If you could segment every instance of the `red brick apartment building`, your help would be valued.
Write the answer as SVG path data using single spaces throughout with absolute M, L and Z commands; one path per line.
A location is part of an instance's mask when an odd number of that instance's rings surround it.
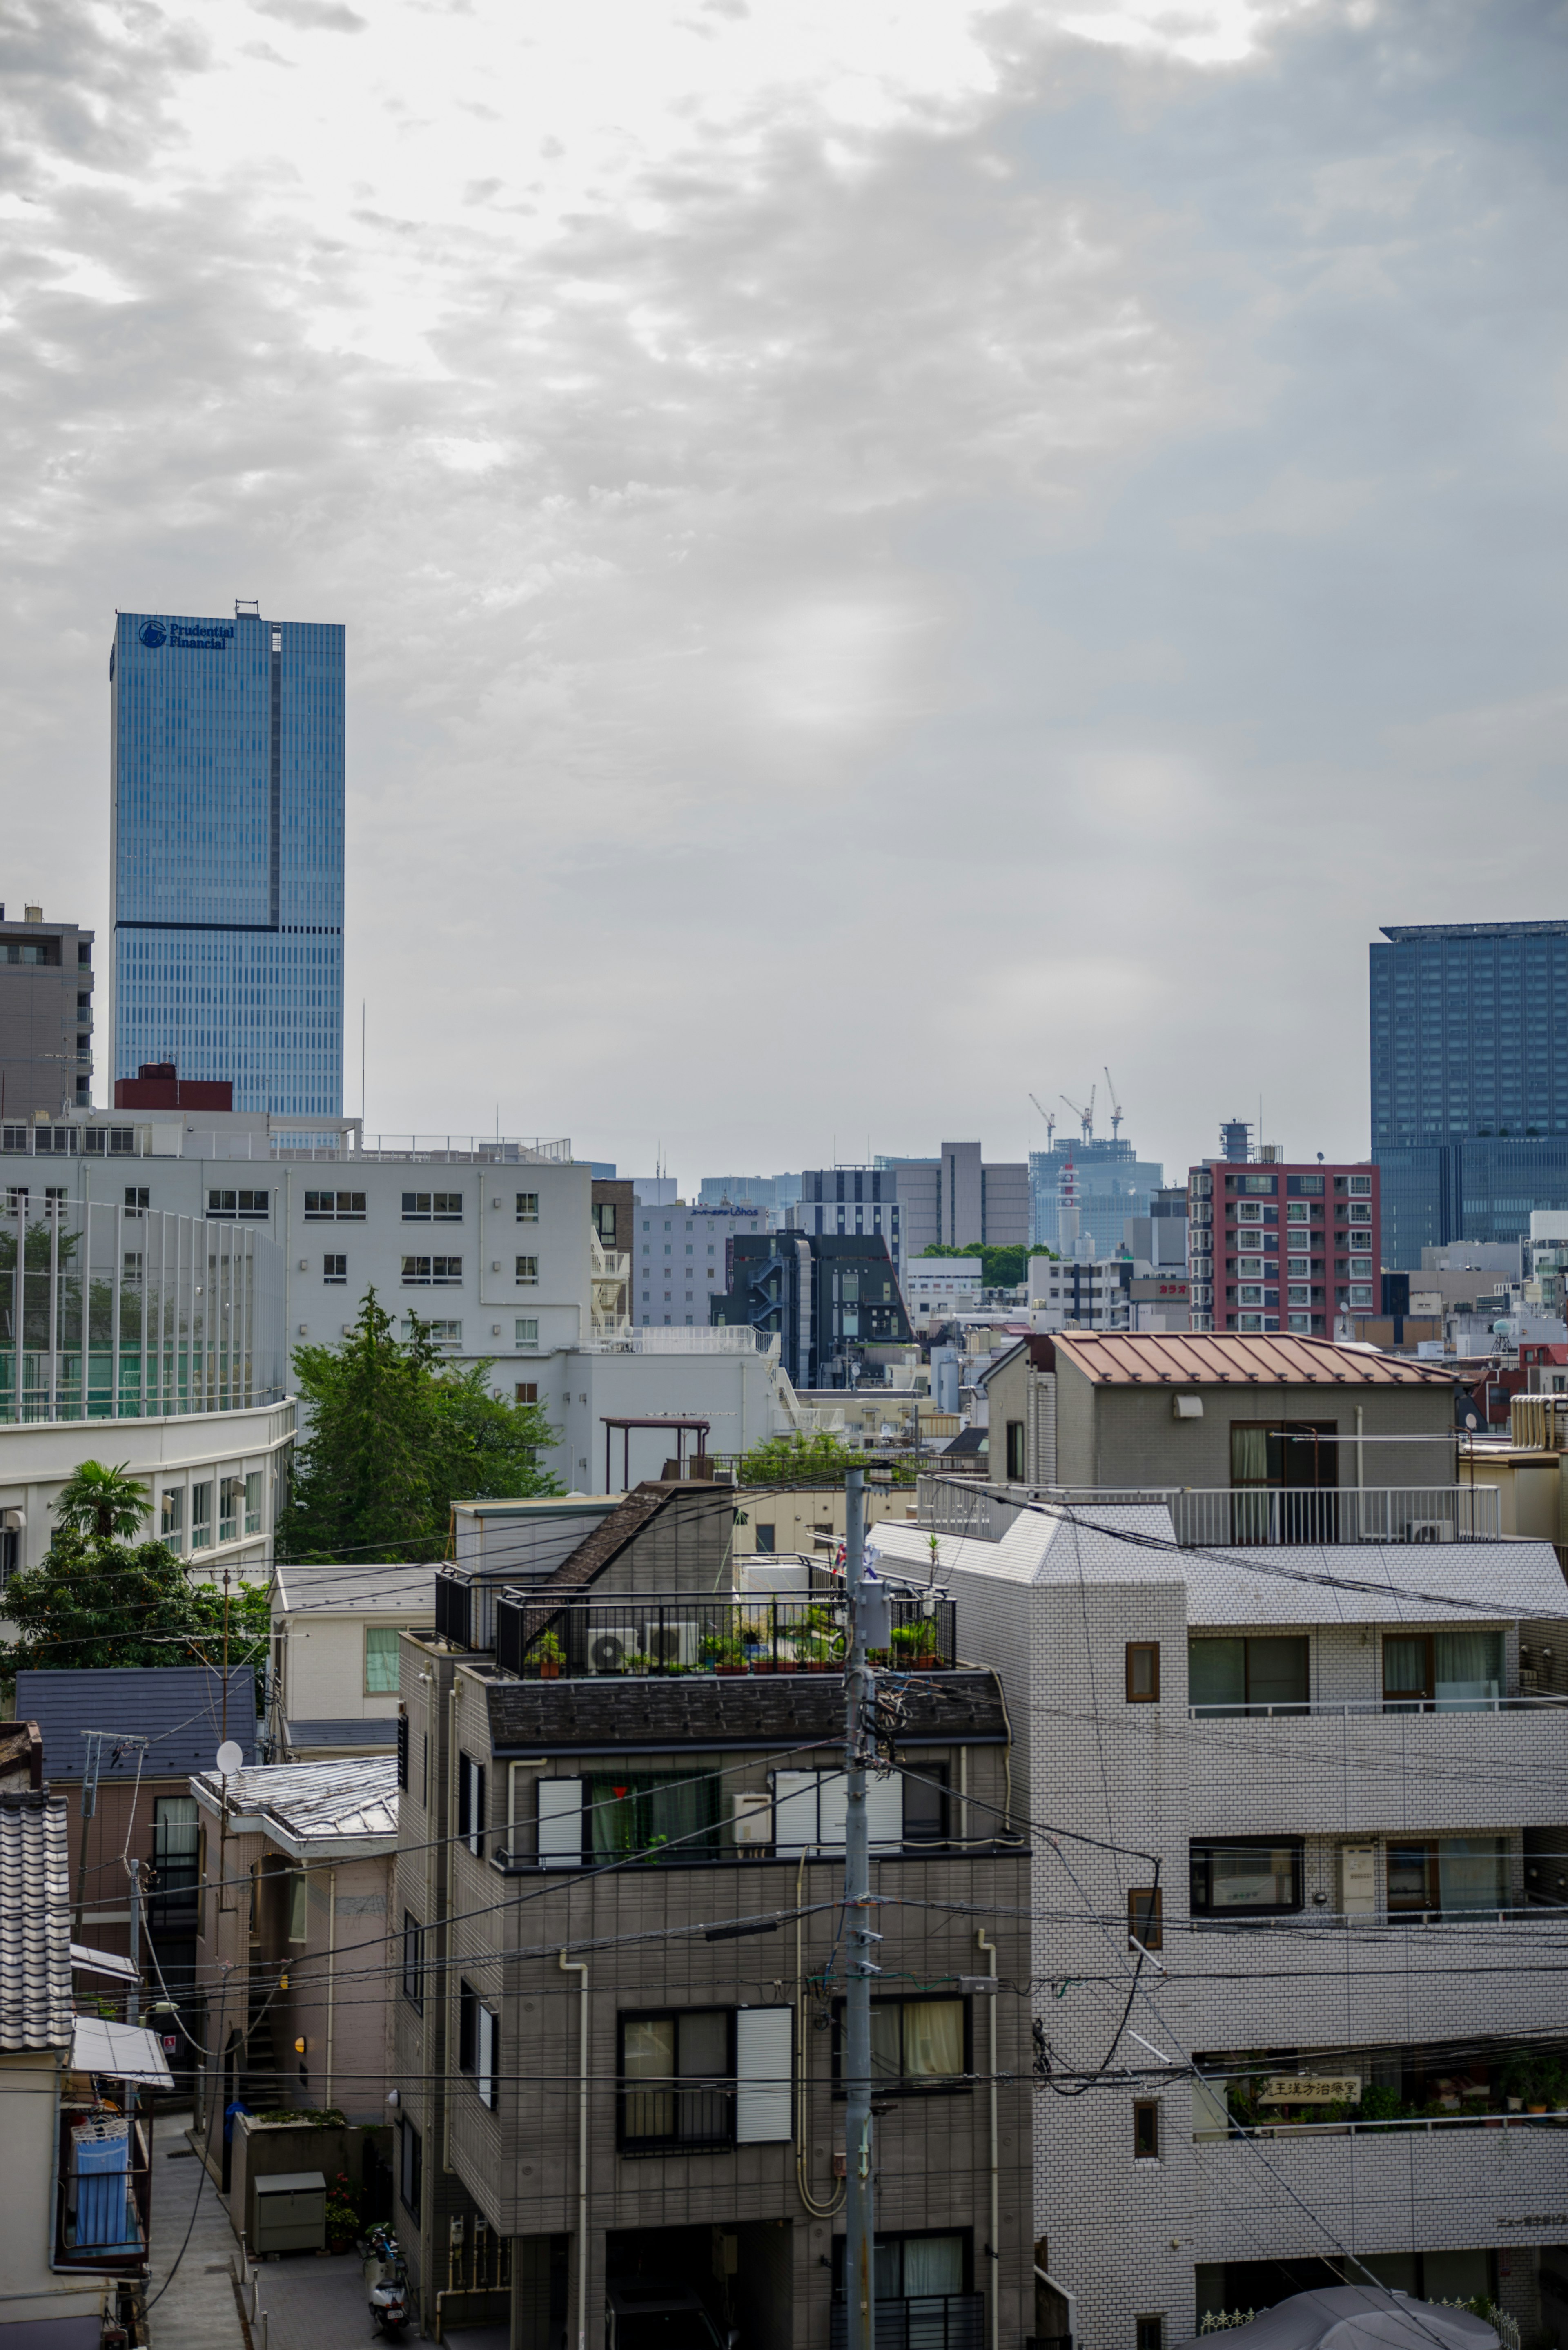
M 1379 1171 L 1376 1164 L 1291 1163 L 1262 1157 L 1256 1161 L 1206 1160 L 1189 1170 L 1189 1256 L 1193 1329 L 1252 1333 L 1286 1332 L 1303 1336 L 1349 1336 L 1349 1319 L 1376 1312 L 1379 1299 L 1380 1239 Z

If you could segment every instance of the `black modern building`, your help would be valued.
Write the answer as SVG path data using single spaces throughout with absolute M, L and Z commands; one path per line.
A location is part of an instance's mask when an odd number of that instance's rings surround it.
M 1532 1209 L 1568 1209 L 1568 920 L 1440 925 L 1389 925 L 1369 951 L 1373 1157 L 1381 1170 L 1383 1263 L 1391 1270 L 1419 1270 L 1422 1248 L 1459 1240 L 1510 1241 L 1528 1235 Z
M 782 1339 L 782 1363 L 794 1386 L 804 1388 L 848 1387 L 861 1379 L 867 1344 L 913 1343 L 914 1337 L 886 1240 L 877 1235 L 836 1236 L 784 1232 L 733 1237 L 727 1247 L 727 1293 L 711 1299 L 711 1315 L 713 1326 L 748 1326 Z

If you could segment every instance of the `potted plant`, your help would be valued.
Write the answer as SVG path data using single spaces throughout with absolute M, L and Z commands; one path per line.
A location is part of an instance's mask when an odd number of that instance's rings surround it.
M 939 1660 L 935 1645 L 936 1637 L 935 1625 L 928 1618 L 920 1618 L 914 1622 L 896 1628 L 892 1636 L 893 1646 L 898 1661 L 909 1669 L 928 1670 L 935 1668 Z
M 557 1636 L 551 1632 L 545 1632 L 536 1644 L 535 1652 L 539 1678 L 557 1678 L 561 1676 L 565 1660 L 563 1647 Z
M 358 2232 L 360 2218 L 348 2175 L 340 2172 L 327 2190 L 325 2207 L 326 2230 L 330 2249 L 334 2253 L 341 2253 L 348 2249 Z
M 753 1672 L 757 1674 L 773 1673 L 776 1669 L 767 1623 L 753 1619 L 742 1624 L 740 1636 Z
M 703 1642 L 704 1654 L 719 1677 L 743 1677 L 749 1669 L 745 1650 L 739 1638 L 733 1636 L 725 1638 L 711 1638 Z

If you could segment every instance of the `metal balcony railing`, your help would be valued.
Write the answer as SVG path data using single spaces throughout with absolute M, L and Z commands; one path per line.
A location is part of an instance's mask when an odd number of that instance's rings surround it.
M 1511 1695 L 1418 1698 L 1389 1697 L 1341 1700 L 1287 1700 L 1251 1703 L 1228 1702 L 1189 1705 L 1189 1718 L 1204 1721 L 1316 1715 L 1336 1718 L 1417 1713 L 1490 1713 L 1539 1711 L 1568 1706 L 1568 1696 L 1528 1692 Z
M 983 2350 L 985 2336 L 985 2304 L 983 2293 L 920 2295 L 877 2300 L 875 2310 L 875 2350 Z M 830 2314 L 830 2350 L 846 2350 L 847 2336 L 847 2310 L 842 2301 L 834 2303 Z
M 1206 1488 L 988 1485 L 983 1491 L 958 1490 L 938 1471 L 920 1479 L 919 1519 L 923 1527 L 994 1540 L 1012 1523 L 1016 1513 L 1036 1504 L 1093 1525 L 1097 1510 L 1162 1506 L 1169 1511 L 1178 1544 L 1189 1548 L 1495 1541 L 1501 1538 L 1500 1489 L 1471 1483 L 1429 1487 Z
M 119 2275 L 145 2273 L 148 2255 L 151 2187 L 149 2144 L 144 2126 L 95 2106 L 62 2105 L 59 2116 L 59 2146 L 56 2202 L 55 2266 L 58 2269 L 109 2272 Z
M 1498 2112 L 1482 2108 L 1469 2112 L 1373 2120 L 1341 2120 L 1330 2122 L 1263 2122 L 1248 2125 L 1232 2120 L 1227 2129 L 1194 2130 L 1194 2143 L 1223 2144 L 1247 2138 L 1317 2137 L 1459 2130 L 1541 2128 L 1562 2129 L 1568 2125 L 1568 2110 Z
M 524 1591 L 510 1590 L 498 1595 L 494 1607 L 494 1651 L 500 1668 L 526 1679 L 711 1675 L 736 1677 L 808 1672 L 838 1673 L 843 1669 L 846 1607 L 841 1596 L 757 1594 L 743 1601 L 679 1595 L 629 1596 L 553 1606 Z M 948 1600 L 892 1601 L 892 1646 L 877 1655 L 889 1668 L 914 1671 L 951 1669 L 955 1660 L 955 1605 Z

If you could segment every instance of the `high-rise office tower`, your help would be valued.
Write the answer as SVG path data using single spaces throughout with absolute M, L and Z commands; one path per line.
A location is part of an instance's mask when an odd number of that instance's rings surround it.
M 114 890 L 113 1066 L 116 1079 L 134 1077 L 142 1064 L 175 1062 L 182 1080 L 232 1081 L 234 1109 L 336 1118 L 342 1111 L 345 631 L 341 625 L 274 622 L 238 604 L 233 620 L 121 612 L 110 656 Z
M 1503 1241 L 1528 1235 L 1532 1209 L 1568 1208 L 1568 921 L 1530 921 L 1442 925 L 1388 925 L 1370 950 L 1372 1152 L 1382 1172 L 1383 1263 L 1392 1270 L 1419 1270 L 1423 1247 L 1459 1240 Z

